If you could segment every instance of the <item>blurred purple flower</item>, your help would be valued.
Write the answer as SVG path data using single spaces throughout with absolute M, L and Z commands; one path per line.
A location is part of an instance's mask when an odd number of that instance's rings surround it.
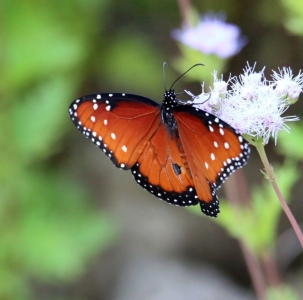
M 217 15 L 211 14 L 206 14 L 201 19 L 197 26 L 193 27 L 187 27 L 183 26 L 183 29 L 173 30 L 172 35 L 174 39 L 192 48 L 200 51 L 206 54 L 215 54 L 221 58 L 228 58 L 238 53 L 246 43 L 246 38 L 241 36 L 241 32 L 239 27 L 233 24 L 225 22 L 225 17 L 221 14 Z

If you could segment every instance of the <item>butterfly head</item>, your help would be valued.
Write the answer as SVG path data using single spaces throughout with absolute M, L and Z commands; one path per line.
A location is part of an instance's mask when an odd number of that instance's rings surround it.
M 168 111 L 170 107 L 174 107 L 178 105 L 178 100 L 176 98 L 176 94 L 174 90 L 173 89 L 169 89 L 168 91 L 166 90 L 164 94 L 164 98 L 163 103 L 162 105 L 166 107 L 166 108 Z
M 164 90 L 165 88 L 164 99 L 162 105 L 165 109 L 165 110 L 169 111 L 171 107 L 172 108 L 181 105 L 192 105 L 192 100 L 186 100 L 176 99 L 176 94 L 173 88 L 176 83 L 177 82 L 187 73 L 192 69 L 195 67 L 200 66 L 204 66 L 204 65 L 199 63 L 194 65 L 187 70 L 176 79 L 172 84 L 169 89 L 170 90 L 167 90 L 165 82 L 165 68 L 167 64 L 168 63 L 164 63 L 163 66 Z M 180 93 L 178 94 L 183 94 L 188 93 L 186 90 L 185 92 Z
M 172 136 L 177 130 L 177 125 L 175 119 L 173 115 L 173 108 L 177 107 L 179 104 L 177 99 L 176 98 L 176 94 L 174 90 L 170 88 L 167 92 L 167 89 L 164 94 L 164 99 L 161 108 L 161 115 L 163 124 L 164 124 Z
M 166 90 L 164 94 L 164 98 L 169 98 L 174 99 L 176 98 L 176 94 L 174 90 L 175 89 L 168 89 L 170 90 Z

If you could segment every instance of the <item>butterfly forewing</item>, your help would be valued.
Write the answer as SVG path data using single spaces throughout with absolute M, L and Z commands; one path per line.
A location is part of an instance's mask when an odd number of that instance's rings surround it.
M 178 131 L 191 172 L 199 200 L 208 204 L 212 204 L 217 201 L 216 191 L 232 172 L 246 164 L 249 153 L 249 148 L 247 143 L 240 134 L 236 133 L 234 129 L 224 122 L 216 117 L 203 111 L 190 107 L 184 108 L 181 111 L 178 106 L 174 113 L 178 126 Z
M 129 169 L 135 164 L 140 154 L 148 141 L 160 125 L 161 120 L 160 117 L 159 105 L 155 102 L 149 99 L 135 95 L 121 94 L 95 94 L 97 95 L 86 96 L 76 100 L 71 104 L 69 112 L 72 120 L 79 130 L 105 153 L 117 167 L 124 169 Z

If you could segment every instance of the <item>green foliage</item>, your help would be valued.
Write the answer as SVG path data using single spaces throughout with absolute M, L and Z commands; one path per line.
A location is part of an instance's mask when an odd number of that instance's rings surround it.
M 100 77 L 105 75 L 112 84 L 118 83 L 120 91 L 124 91 L 128 89 L 138 90 L 138 92 L 146 95 L 150 92 L 151 94 L 156 95 L 155 91 L 155 87 L 158 87 L 161 92 L 159 96 L 163 94 L 162 83 L 162 64 L 165 59 L 159 59 L 159 55 L 156 48 L 152 43 L 148 41 L 146 37 L 131 30 L 122 30 L 116 38 L 107 47 L 106 54 L 99 58 L 99 65 L 102 65 L 102 69 L 99 69 Z M 126 74 L 130 74 L 130 76 L 126 76 Z M 158 81 L 154 80 L 158 77 Z
M 295 300 L 299 299 L 298 295 L 295 293 L 291 287 L 284 285 L 281 286 L 273 288 L 270 288 L 267 293 L 267 299 L 270 300 L 286 300 L 284 299 L 291 300 Z
M 46 174 L 39 172 L 27 172 L 25 177 L 20 178 L 20 185 L 22 192 L 18 198 L 19 202 L 18 205 L 19 211 L 17 214 L 18 223 L 14 230 L 13 236 L 16 238 L 14 245 L 15 249 L 9 252 L 17 254 L 24 268 L 29 269 L 32 275 L 45 279 L 54 279 L 69 280 L 74 279 L 85 270 L 85 266 L 88 260 L 102 248 L 106 246 L 113 236 L 113 230 L 112 225 L 108 218 L 103 213 L 97 212 L 92 205 L 88 205 L 89 197 L 85 191 L 75 185 L 75 183 L 64 177 L 56 171 L 52 172 L 51 171 Z
M 281 0 L 282 5 L 286 8 L 287 15 L 286 19 L 284 23 L 286 28 L 291 32 L 295 34 L 302 35 L 303 35 L 303 4 L 301 1 L 293 0 Z
M 222 215 L 215 220 L 228 231 L 232 236 L 245 242 L 256 255 L 261 255 L 264 249 L 272 249 L 274 248 L 277 235 L 277 229 L 282 208 L 280 203 L 272 187 L 267 180 L 262 186 L 255 187 L 252 191 L 252 199 L 250 203 L 250 207 L 234 207 L 227 201 L 221 201 L 221 205 Z M 275 167 L 277 182 L 285 199 L 289 199 L 292 188 L 298 179 L 299 178 L 297 165 L 293 162 L 287 161 L 284 165 L 279 168 Z
M 16 182 L 12 181 L 7 189 L 11 196 L 1 207 L 0 253 L 1 271 L 6 274 L 6 279 L 19 278 L 19 282 L 26 281 L 25 275 L 45 281 L 51 281 L 55 280 L 68 281 L 73 280 L 83 273 L 87 264 L 98 251 L 107 246 L 113 237 L 113 231 L 112 224 L 105 215 L 97 211 L 88 203 L 89 197 L 84 191 L 62 175 L 56 170 L 47 172 L 35 171 L 23 170 L 24 173 L 15 178 Z M 0 296 L 3 291 L 0 287 Z
M 301 122 L 297 123 L 292 123 L 291 126 L 290 132 L 282 131 L 279 134 L 279 139 L 278 146 L 277 150 L 282 154 L 291 157 L 296 160 L 301 161 L 303 160 L 302 142 L 303 130 L 303 126 Z
M 54 78 L 44 81 L 29 92 L 22 98 L 22 102 L 12 102 L 12 116 L 13 121 L 12 128 L 12 137 L 16 145 L 17 154 L 19 159 L 23 161 L 30 162 L 36 161 L 47 157 L 61 148 L 58 142 L 66 133 L 67 115 L 66 111 L 67 105 L 63 99 L 72 99 L 72 95 L 73 85 L 79 82 L 76 78 L 73 83 L 63 75 L 59 75 Z
M 17 6 L 15 1 L 6 1 L 4 7 L 4 12 L 5 23 L 7 30 L 7 47 L 6 51 L 7 55 L 4 66 L 7 83 L 12 86 L 20 88 L 27 84 L 46 78 L 70 72 L 72 68 L 78 67 L 85 55 L 88 55 L 93 46 L 92 39 L 97 32 L 91 32 L 93 28 L 97 29 L 97 16 L 98 10 L 95 9 L 96 3 L 100 8 L 108 2 L 104 0 L 102 1 L 94 2 L 94 6 L 87 6 L 84 11 L 85 1 L 75 1 L 72 6 L 67 0 L 54 3 L 49 1 L 20 1 Z
M 0 181 L 0 274 L 1 279 L 0 292 L 0 299 L 32 299 L 30 281 L 42 282 L 70 282 L 77 279 L 84 272 L 94 256 L 107 247 L 116 235 L 117 231 L 105 213 L 94 207 L 91 196 L 67 173 L 66 168 L 58 167 L 54 155 L 62 151 L 62 140 L 67 132 L 69 122 L 67 108 L 77 92 L 80 82 L 81 67 L 87 61 L 90 50 L 94 47 L 93 41 L 98 32 L 92 24 L 96 16 L 96 4 L 100 8 L 105 5 L 106 1 L 92 2 L 89 10 L 85 5 L 87 1 L 75 1 L 73 5 L 66 1 L 61 1 L 56 4 L 46 1 L 24 1 L 16 3 L 7 1 L 3 7 L 5 14 L 4 22 L 7 28 L 6 59 L 2 69 L 3 79 L 0 84 L 1 102 L 0 129 L 1 164 Z

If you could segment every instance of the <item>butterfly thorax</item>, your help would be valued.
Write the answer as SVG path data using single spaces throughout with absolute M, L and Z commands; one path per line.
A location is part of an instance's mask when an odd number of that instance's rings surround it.
M 178 135 L 177 123 L 173 115 L 173 108 L 179 105 L 177 100 L 176 99 L 176 95 L 174 91 L 175 90 L 170 89 L 170 90 L 165 92 L 164 95 L 164 99 L 161 108 L 161 115 L 163 124 L 164 124 L 171 135 Z
M 191 172 L 189 168 L 181 141 L 179 135 L 178 131 L 177 122 L 173 114 L 173 108 L 179 106 L 178 100 L 176 99 L 176 95 L 174 91 L 175 90 L 170 89 L 170 90 L 165 92 L 164 97 L 164 101 L 163 101 L 161 109 L 162 121 L 165 125 L 171 137 L 176 139 L 177 145 L 181 159 L 182 163 L 187 170 L 191 177 Z

